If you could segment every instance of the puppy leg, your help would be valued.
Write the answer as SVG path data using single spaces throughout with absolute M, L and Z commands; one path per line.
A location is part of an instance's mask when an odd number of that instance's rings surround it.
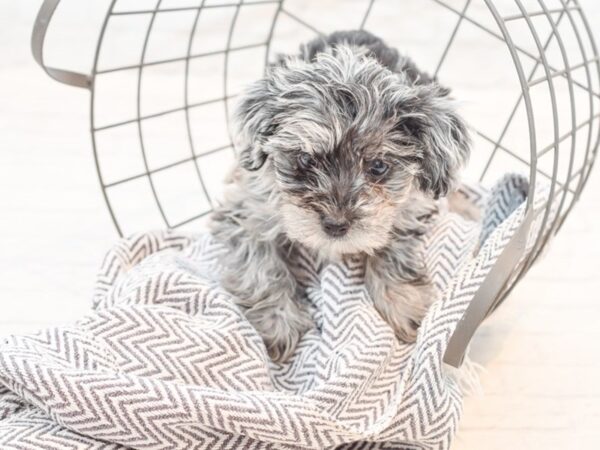
M 251 235 L 237 224 L 224 220 L 212 229 L 215 236 L 229 247 L 221 262 L 224 268 L 221 282 L 225 289 L 234 294 L 236 303 L 242 307 L 247 318 L 261 336 L 272 359 L 278 361 L 284 361 L 292 354 L 300 338 L 312 325 L 312 321 L 308 313 L 297 300 L 299 298 L 298 285 L 287 264 L 281 246 L 271 241 L 265 241 Z
M 381 252 L 369 258 L 367 262 L 365 280 L 375 307 L 382 317 L 394 330 L 398 338 L 406 342 L 415 342 L 418 328 L 430 305 L 433 298 L 433 288 L 427 279 L 424 267 L 420 265 L 418 254 L 414 243 L 404 240 L 394 242 Z

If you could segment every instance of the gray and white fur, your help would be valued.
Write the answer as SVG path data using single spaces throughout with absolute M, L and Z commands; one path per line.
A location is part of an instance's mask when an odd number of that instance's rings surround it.
M 232 183 L 222 206 L 215 211 L 212 220 L 212 233 L 229 248 L 222 263 L 226 269 L 222 282 L 235 297 L 249 320 L 261 335 L 272 358 L 281 361 L 289 357 L 304 332 L 313 325 L 302 302 L 297 281 L 288 263 L 291 252 L 301 246 L 315 253 L 324 261 L 337 259 L 349 254 L 363 256 L 366 261 L 366 282 L 375 307 L 403 341 L 414 341 L 418 327 L 432 299 L 432 288 L 424 269 L 419 236 L 424 234 L 441 198 L 451 191 L 459 170 L 468 157 L 470 144 L 465 124 L 456 111 L 448 90 L 374 35 L 364 31 L 345 31 L 318 38 L 301 47 L 300 55 L 280 57 L 268 69 L 266 77 L 251 85 L 244 94 L 236 112 L 236 134 L 239 162 L 232 175 Z

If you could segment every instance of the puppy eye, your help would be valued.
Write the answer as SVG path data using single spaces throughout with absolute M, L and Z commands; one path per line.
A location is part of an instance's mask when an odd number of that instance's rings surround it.
M 367 172 L 372 176 L 376 177 L 380 177 L 384 175 L 389 169 L 389 165 L 380 159 L 374 159 L 368 163 Z
M 300 168 L 307 169 L 314 166 L 315 165 L 315 161 L 313 157 L 309 154 L 305 152 L 301 152 L 298 157 L 298 165 Z

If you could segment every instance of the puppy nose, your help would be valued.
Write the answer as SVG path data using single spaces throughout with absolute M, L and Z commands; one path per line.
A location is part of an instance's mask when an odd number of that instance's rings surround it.
M 328 217 L 322 219 L 322 226 L 325 232 L 329 235 L 333 237 L 340 237 L 345 235 L 348 231 L 350 227 L 350 223 L 346 220 L 342 219 L 336 219 Z

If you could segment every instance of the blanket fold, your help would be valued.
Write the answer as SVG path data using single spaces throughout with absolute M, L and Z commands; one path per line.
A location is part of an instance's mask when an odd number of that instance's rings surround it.
M 442 215 L 424 240 L 426 264 L 439 295 L 420 328 L 416 344 L 402 344 L 376 312 L 363 282 L 364 268 L 361 259 L 351 258 L 319 269 L 309 254 L 300 253 L 297 261 L 315 325 L 302 339 L 292 359 L 284 364 L 271 363 L 259 336 L 219 283 L 219 255 L 225 250 L 207 234 L 192 235 L 174 231 L 137 234 L 119 242 L 104 258 L 95 286 L 92 312 L 73 325 L 51 328 L 29 335 L 0 339 L 0 448 L 178 449 L 313 448 L 381 448 L 448 448 L 459 420 L 463 396 L 457 382 L 443 369 L 442 358 L 447 341 L 478 287 L 523 217 L 526 183 L 522 177 L 507 176 L 491 192 L 477 187 L 465 190 L 471 201 L 484 209 L 482 223 L 472 222 L 452 213 Z

